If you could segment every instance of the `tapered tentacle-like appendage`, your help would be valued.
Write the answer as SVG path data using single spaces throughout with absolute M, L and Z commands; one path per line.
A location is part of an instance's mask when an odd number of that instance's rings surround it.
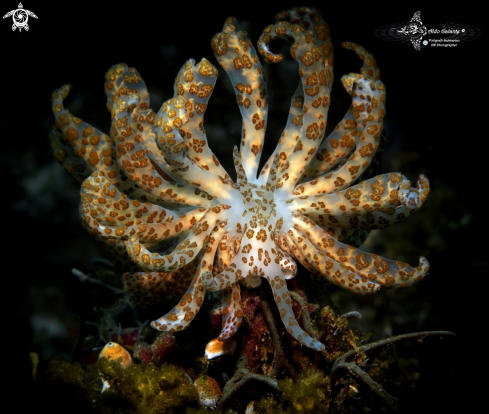
M 187 145 L 187 156 L 197 165 L 203 169 L 209 171 L 218 176 L 230 181 L 228 174 L 220 164 L 219 161 L 213 153 L 207 143 L 207 139 L 203 125 L 203 119 L 211 95 L 214 89 L 218 74 L 217 69 L 206 59 L 204 58 L 196 65 L 193 59 L 188 60 L 177 75 L 174 86 L 174 96 L 183 98 L 185 102 L 185 109 L 188 117 L 188 121 L 182 129 L 182 136 Z
M 191 58 L 180 69 L 174 84 L 174 95 L 165 101 L 157 113 L 151 109 L 148 91 L 138 71 L 123 64 L 114 65 L 106 74 L 107 106 L 112 117 L 110 137 L 74 116 L 63 105 L 72 86 L 64 86 L 52 94 L 52 108 L 56 123 L 49 138 L 56 158 L 81 184 L 80 218 L 92 236 L 109 244 L 121 259 L 119 265 L 130 260 L 132 265 L 123 276 L 124 287 L 130 299 L 137 305 L 155 304 L 168 295 L 183 297 L 170 312 L 150 323 L 154 329 L 173 332 L 187 328 L 201 307 L 207 290 L 220 293 L 212 313 L 222 315 L 221 333 L 208 346 L 209 357 L 231 352 L 235 343 L 230 338 L 237 332 L 242 320 L 240 285 L 253 288 L 268 282 L 285 328 L 299 343 L 318 351 L 325 346 L 303 330 L 295 318 L 286 282 L 297 274 L 296 259 L 310 272 L 319 274 L 334 284 L 359 294 L 373 293 L 383 288 L 403 288 L 418 282 L 426 275 L 429 265 L 423 257 L 416 268 L 357 249 L 370 229 L 379 229 L 403 220 L 420 209 L 429 194 L 429 181 L 421 174 L 415 188 L 400 172 L 367 177 L 384 143 L 385 87 L 373 56 L 359 45 L 344 42 L 343 47 L 352 50 L 363 62 L 362 70 L 342 77 L 342 84 L 351 98 L 351 107 L 330 135 L 325 136 L 333 74 L 333 50 L 328 27 L 317 9 L 297 8 L 277 14 L 276 23 L 265 28 L 258 42 L 258 50 L 266 62 L 277 63 L 284 58 L 269 51 L 270 42 L 279 38 L 292 38 L 291 56 L 299 63 L 299 83 L 291 101 L 287 124 L 276 148 L 260 173 L 258 169 L 267 122 L 268 100 L 262 65 L 251 42 L 232 16 L 226 20 L 222 31 L 214 36 L 211 45 L 218 62 L 230 77 L 243 120 L 239 150 L 235 147 L 233 157 L 237 178 L 235 183 L 211 151 L 203 125 L 203 119 L 218 76 L 217 70 L 206 58 L 197 63 Z M 210 352 L 217 344 L 222 343 L 221 352 Z
M 383 228 L 403 220 L 419 210 L 429 194 L 429 182 L 425 176 L 420 175 L 416 188 L 411 188 L 411 182 L 399 173 L 392 173 L 380 175 L 344 190 L 339 191 L 335 193 L 317 196 L 308 196 L 295 198 L 290 201 L 291 210 L 299 211 L 315 221 L 328 225 L 344 229 L 376 229 Z
M 159 303 L 164 297 L 172 295 L 176 297 L 183 296 L 191 282 L 198 265 L 197 261 L 192 261 L 191 263 L 170 273 L 158 272 L 148 272 L 126 273 L 123 276 L 123 285 L 132 302 L 140 306 Z
M 381 287 L 394 288 L 403 288 L 419 282 L 426 274 L 429 269 L 429 263 L 424 257 L 420 257 L 419 267 L 414 268 L 405 263 L 386 259 L 374 254 L 367 253 L 348 245 L 342 243 L 336 240 L 305 216 L 298 215 L 294 216 L 294 229 L 289 230 L 291 237 L 298 241 L 301 249 L 307 258 L 311 258 L 311 254 L 324 253 L 313 260 L 315 266 L 327 266 L 319 272 L 338 285 L 342 285 L 357 293 L 373 293 Z
M 241 299 L 239 283 L 234 283 L 222 291 L 220 300 L 215 308 L 211 312 L 217 315 L 222 315 L 222 329 L 217 339 L 220 341 L 224 341 L 234 335 L 240 326 L 243 315 L 241 303 Z
M 239 30 L 238 22 L 233 16 L 226 20 L 222 32 L 215 35 L 212 40 L 211 44 L 215 55 L 220 64 L 228 74 L 235 89 L 237 100 L 243 119 L 242 133 L 240 150 L 243 155 L 243 166 L 249 179 L 254 182 L 257 175 L 260 158 L 262 152 L 268 112 L 266 83 L 263 75 L 263 71 L 259 59 L 251 42 L 247 37 L 245 32 Z
M 324 135 L 327 121 L 327 115 L 330 103 L 330 93 L 333 80 L 333 49 L 329 34 L 329 26 L 313 11 L 301 18 L 300 24 L 295 24 L 285 21 L 280 21 L 273 25 L 267 27 L 259 38 L 259 51 L 268 63 L 278 63 L 284 58 L 280 55 L 274 55 L 268 48 L 270 42 L 279 37 L 290 37 L 294 39 L 294 43 L 291 48 L 292 57 L 298 62 L 301 81 L 303 87 L 302 104 L 302 113 L 300 118 L 295 118 L 301 127 L 292 152 L 287 153 L 283 152 L 280 153 L 285 162 L 282 166 L 278 175 L 277 194 L 282 197 L 286 194 L 290 194 L 304 172 L 307 166 L 315 154 Z M 291 113 L 294 112 L 294 99 L 291 108 Z M 298 20 L 294 15 L 292 21 Z M 309 27 L 308 31 L 305 27 Z
M 351 129 L 356 125 L 356 150 L 349 156 L 348 161 L 335 171 L 321 176 L 309 182 L 300 185 L 294 190 L 294 195 L 302 195 L 330 193 L 349 187 L 369 166 L 377 150 L 383 128 L 383 120 L 385 116 L 385 85 L 379 80 L 380 73 L 371 54 L 361 47 L 355 44 L 346 42 L 342 46 L 355 52 L 363 61 L 362 74 L 352 74 L 342 77 L 342 84 L 352 98 L 352 106 L 350 110 L 354 119 L 345 118 L 339 126 L 338 132 L 346 128 Z M 342 141 L 325 140 L 336 147 L 351 148 L 353 143 L 352 134 L 342 134 Z M 349 154 L 348 150 L 337 156 L 341 158 Z M 331 151 L 325 146 L 326 153 L 331 158 Z
M 188 326 L 200 309 L 202 305 L 205 295 L 205 289 L 200 280 L 200 275 L 196 273 L 189 287 L 178 304 L 166 315 L 150 323 L 152 327 L 161 331 L 167 331 L 172 332 L 184 329 Z

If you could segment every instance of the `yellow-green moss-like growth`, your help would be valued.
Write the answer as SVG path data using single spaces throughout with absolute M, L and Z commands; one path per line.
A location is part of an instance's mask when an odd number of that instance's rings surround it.
M 322 371 L 316 368 L 312 367 L 299 374 L 296 382 L 290 378 L 286 378 L 278 381 L 282 394 L 263 398 L 254 404 L 257 413 L 268 414 L 270 413 L 283 414 L 301 413 L 305 414 L 310 413 L 327 412 L 331 399 L 330 378 Z
M 152 365 L 134 364 L 127 368 L 123 368 L 118 362 L 101 358 L 96 364 L 104 378 L 109 377 L 112 385 L 106 394 L 114 393 L 124 399 L 130 407 L 137 408 L 138 413 L 173 413 L 177 410 L 189 405 L 198 406 L 198 397 L 195 387 L 183 369 L 171 364 L 164 364 L 158 367 Z
M 95 411 L 110 414 L 129 412 L 135 412 L 143 414 L 178 413 L 184 413 L 187 407 L 199 407 L 197 392 L 192 382 L 183 369 L 171 364 L 162 364 L 159 368 L 153 365 L 133 364 L 125 369 L 118 361 L 102 358 L 94 365 L 87 368 L 76 362 L 71 363 L 57 357 L 52 359 L 45 370 L 43 379 L 58 385 L 79 400 L 92 403 Z M 110 384 L 110 388 L 101 394 L 102 385 L 99 375 L 99 371 Z

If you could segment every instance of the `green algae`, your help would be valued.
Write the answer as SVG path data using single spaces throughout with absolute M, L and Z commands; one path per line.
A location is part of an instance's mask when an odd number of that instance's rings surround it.
M 254 404 L 255 412 L 264 414 L 271 413 L 282 414 L 303 413 L 305 414 L 310 413 L 327 412 L 331 399 L 331 394 L 330 379 L 322 370 L 312 367 L 300 373 L 298 377 L 295 381 L 289 378 L 277 381 L 282 392 L 280 395 L 273 395 L 264 397 L 259 401 Z
M 137 408 L 138 412 L 145 413 L 172 413 L 182 407 L 190 405 L 198 405 L 198 396 L 195 388 L 183 369 L 171 364 L 164 363 L 159 367 L 152 365 L 134 364 L 127 368 L 123 368 L 119 363 L 102 358 L 97 363 L 98 368 L 102 375 L 109 377 L 109 381 L 113 384 L 107 392 L 112 392 L 124 399 L 130 407 Z
M 52 390 L 61 391 L 86 404 L 92 402 L 92 411 L 108 414 L 114 414 L 132 412 L 153 414 L 160 413 L 184 413 L 186 408 L 198 407 L 198 394 L 192 382 L 183 369 L 171 364 L 162 364 L 159 368 L 153 365 L 133 364 L 125 369 L 118 361 L 100 358 L 96 364 L 88 367 L 76 362 L 68 362 L 56 356 L 48 364 L 44 371 L 44 381 L 48 381 Z M 101 392 L 102 386 L 100 375 L 111 385 L 108 390 Z

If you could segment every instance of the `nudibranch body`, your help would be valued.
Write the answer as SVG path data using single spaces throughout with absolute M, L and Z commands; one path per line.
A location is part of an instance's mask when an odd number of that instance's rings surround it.
M 302 344 L 317 350 L 325 346 L 302 330 L 295 318 L 286 281 L 297 274 L 296 259 L 309 270 L 344 288 L 359 294 L 373 293 L 382 288 L 403 288 L 420 281 L 428 270 L 428 262 L 422 257 L 418 268 L 359 250 L 347 243 L 367 230 L 382 228 L 402 220 L 419 210 L 429 192 L 429 181 L 421 175 L 415 189 L 401 173 L 384 174 L 362 181 L 381 143 L 385 113 L 385 88 L 373 56 L 360 46 L 352 43 L 343 43 L 343 47 L 356 53 L 363 62 L 361 72 L 343 76 L 341 82 L 352 99 L 351 107 L 332 133 L 324 138 L 333 79 L 333 50 L 328 27 L 317 9 L 297 8 L 277 15 L 276 24 L 268 26 L 260 36 L 258 51 L 268 63 L 278 63 L 283 57 L 269 52 L 268 43 L 280 37 L 292 37 L 291 55 L 299 64 L 300 82 L 292 98 L 287 123 L 276 149 L 262 170 L 258 171 L 267 121 L 267 89 L 262 67 L 254 47 L 234 18 L 227 18 L 222 32 L 214 36 L 211 44 L 218 62 L 231 78 L 243 120 L 240 149 L 234 148 L 233 158 L 238 180 L 234 182 L 209 148 L 203 125 L 203 117 L 218 74 L 217 70 L 206 58 L 197 64 L 191 58 L 180 70 L 174 83 L 174 97 L 164 103 L 157 113 L 150 109 L 148 92 L 139 72 L 122 64 L 114 65 L 106 74 L 107 106 L 112 116 L 112 128 L 108 136 L 69 113 L 62 104 L 72 86 L 65 86 L 54 92 L 52 97 L 56 126 L 50 135 L 56 158 L 82 183 L 80 213 L 83 222 L 92 235 L 110 245 L 123 258 L 129 258 L 136 271 L 124 273 L 124 286 L 132 301 L 139 304 L 157 303 L 166 295 L 179 295 L 183 297 L 174 309 L 151 324 L 154 329 L 173 332 L 187 328 L 201 307 L 207 291 L 220 291 L 220 300 L 213 312 L 222 315 L 222 330 L 217 339 L 223 341 L 231 337 L 240 325 L 242 317 L 240 286 L 257 287 L 265 277 L 271 287 L 282 320 L 288 332 Z

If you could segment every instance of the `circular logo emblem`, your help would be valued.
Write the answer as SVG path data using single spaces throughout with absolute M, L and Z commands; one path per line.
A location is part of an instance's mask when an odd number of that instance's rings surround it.
M 15 25 L 20 28 L 24 27 L 26 24 L 28 19 L 28 15 L 24 9 L 19 9 L 15 10 L 12 17 Z

